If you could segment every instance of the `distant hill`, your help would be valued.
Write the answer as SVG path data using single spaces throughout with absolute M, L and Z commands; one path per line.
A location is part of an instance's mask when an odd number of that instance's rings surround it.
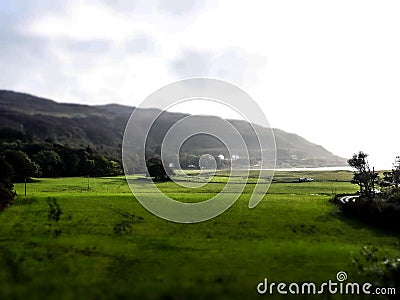
M 54 101 L 16 92 L 0 90 L 0 128 L 13 128 L 23 131 L 36 140 L 49 140 L 57 143 L 80 147 L 90 146 L 110 157 L 120 160 L 122 139 L 126 124 L 134 108 L 117 104 L 113 104 L 94 106 L 74 104 L 58 103 Z M 314 144 L 295 134 L 278 129 L 273 129 L 276 141 L 277 151 L 277 167 L 305 167 L 338 166 L 346 165 L 346 160 L 331 153 L 319 145 Z M 163 112 L 161 116 L 151 130 L 148 142 L 150 147 L 155 147 L 160 144 L 166 132 L 174 123 L 188 114 Z M 204 135 L 186 146 L 181 150 L 190 153 L 197 153 L 203 150 L 212 150 L 212 152 L 224 152 L 223 148 L 219 142 Z M 250 149 L 252 140 L 248 133 L 249 124 L 243 121 L 229 120 L 243 136 Z M 207 116 L 199 116 L 198 121 L 211 123 L 216 121 L 217 117 Z M 149 109 L 138 109 L 139 117 L 145 119 L 149 114 Z M 192 126 L 196 128 L 196 121 Z

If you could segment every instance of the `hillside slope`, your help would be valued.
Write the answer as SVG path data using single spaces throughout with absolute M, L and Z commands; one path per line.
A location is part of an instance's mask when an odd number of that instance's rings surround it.
M 60 103 L 26 94 L 0 90 L 0 128 L 13 128 L 23 131 L 35 140 L 50 140 L 56 143 L 66 144 L 80 147 L 89 145 L 102 153 L 116 159 L 120 159 L 121 147 L 125 126 L 132 112 L 136 108 L 115 104 L 96 106 Z M 345 159 L 334 155 L 319 145 L 314 144 L 295 134 L 278 129 L 274 129 L 277 151 L 277 167 L 310 167 L 347 165 Z M 148 141 L 150 147 L 155 147 L 160 144 L 166 132 L 174 123 L 187 115 L 178 113 L 163 112 L 150 133 Z M 216 153 L 224 151 L 221 144 L 210 138 L 204 136 L 185 147 L 184 152 L 189 153 L 198 152 L 209 149 Z M 252 139 L 247 133 L 249 124 L 243 121 L 229 120 L 237 128 L 251 148 Z M 199 122 L 215 122 L 217 117 L 207 116 L 198 117 Z M 140 118 L 146 119 L 149 114 L 149 109 L 139 109 Z M 197 126 L 194 121 L 193 128 Z

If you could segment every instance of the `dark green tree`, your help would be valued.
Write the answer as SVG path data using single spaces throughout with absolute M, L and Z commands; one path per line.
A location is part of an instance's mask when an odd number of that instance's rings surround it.
M 399 190 L 400 180 L 400 156 L 397 156 L 394 163 L 393 164 L 392 170 L 388 172 L 384 172 L 383 175 L 384 176 L 381 182 L 380 183 L 381 187 L 385 188 L 389 188 L 386 190 L 392 190 L 396 192 Z
M 24 179 L 29 178 L 33 176 L 40 176 L 40 172 L 39 167 L 35 162 L 32 162 L 30 158 L 23 152 L 19 150 L 18 151 L 14 150 L 6 150 L 4 157 L 7 163 L 8 163 L 12 166 L 14 173 L 14 181 L 19 182 L 23 181 Z
M 146 163 L 147 168 L 148 172 L 148 176 L 153 178 L 154 181 L 160 181 L 162 182 L 171 180 L 169 176 L 174 175 L 174 171 L 170 168 L 168 166 L 164 166 L 161 160 L 162 159 L 156 158 L 158 157 L 154 157 L 147 160 Z
M 79 169 L 80 159 L 78 155 L 78 154 L 75 153 L 71 151 L 72 152 L 66 153 L 64 154 L 63 159 L 63 166 L 64 174 L 62 175 L 69 176 L 77 176 L 79 173 Z
M 377 182 L 378 178 L 378 173 L 374 172 L 374 168 L 371 170 L 367 159 L 368 155 L 360 150 L 358 154 L 354 154 L 352 158 L 348 160 L 348 165 L 356 169 L 356 172 L 354 172 L 352 183 L 359 185 L 359 189 L 360 194 L 368 197 L 373 199 L 375 192 L 375 186 Z
M 394 163 L 393 164 L 392 173 L 391 171 L 392 177 L 392 181 L 394 185 L 395 189 L 398 189 L 400 184 L 400 156 L 397 156 Z
M 32 156 L 32 160 L 39 165 L 42 173 L 42 176 L 47 177 L 53 177 L 58 176 L 62 165 L 62 160 L 58 153 L 52 150 L 43 150 Z
M 13 191 L 13 185 L 12 181 L 13 177 L 13 170 L 12 166 L 5 161 L 4 157 L 0 156 L 0 211 L 6 206 L 10 203 L 11 203 L 14 198 L 15 194 Z
M 93 176 L 94 175 L 113 175 L 112 172 L 113 172 L 111 164 L 109 160 L 102 156 L 96 156 L 94 162 Z
M 0 131 L 0 140 L 9 141 L 24 140 L 25 136 L 26 135 L 22 132 L 11 128 L 1 128 Z

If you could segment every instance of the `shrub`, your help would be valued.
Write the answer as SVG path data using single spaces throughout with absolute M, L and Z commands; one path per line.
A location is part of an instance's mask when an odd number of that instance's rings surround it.
M 154 157 L 152 158 L 151 158 L 146 161 L 146 165 L 148 170 L 148 176 L 152 177 L 154 181 L 158 181 L 162 182 L 171 180 L 169 176 L 174 175 L 174 171 L 170 168 L 168 166 L 164 166 L 161 160 L 162 159 L 156 158 L 158 157 Z
M 363 274 L 372 280 L 374 285 L 381 287 L 399 287 L 400 283 L 400 258 L 390 256 L 386 254 L 379 255 L 379 250 L 375 246 L 369 245 L 363 247 L 360 252 L 361 256 L 353 258 L 353 266 L 354 264 L 361 274 Z
M 56 198 L 49 197 L 47 200 L 47 202 L 49 206 L 48 216 L 48 220 L 58 222 L 60 219 L 61 214 L 63 213 L 61 208 L 56 199 Z

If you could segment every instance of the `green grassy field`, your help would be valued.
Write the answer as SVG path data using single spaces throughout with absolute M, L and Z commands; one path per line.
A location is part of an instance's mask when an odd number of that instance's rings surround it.
M 364 281 L 369 279 L 352 265 L 352 258 L 359 255 L 361 247 L 374 244 L 381 252 L 400 257 L 399 236 L 342 217 L 328 200 L 335 193 L 346 193 L 355 192 L 357 187 L 348 182 L 351 176 L 350 172 L 327 172 L 309 173 L 279 172 L 275 176 L 269 192 L 254 210 L 247 207 L 252 187 L 250 183 L 235 204 L 222 215 L 209 221 L 197 224 L 178 224 L 163 220 L 147 212 L 133 197 L 124 177 L 106 178 L 91 178 L 89 191 L 86 178 L 42 179 L 35 183 L 28 183 L 28 197 L 23 197 L 23 184 L 15 184 L 18 196 L 13 204 L 0 214 L 0 299 L 233 299 L 246 299 L 259 298 L 256 289 L 257 284 L 266 277 L 271 281 L 279 282 L 326 281 L 335 279 L 337 271 L 346 271 L 351 281 Z M 212 183 L 194 192 L 181 188 L 171 182 L 157 184 L 161 189 L 175 198 L 194 201 L 202 201 L 220 191 L 226 181 L 223 173 L 219 173 Z M 49 208 L 47 197 L 55 197 L 64 212 L 58 222 L 48 220 Z M 316 178 L 314 182 L 296 183 L 296 179 L 303 176 Z M 279 298 L 278 294 L 263 297 Z

